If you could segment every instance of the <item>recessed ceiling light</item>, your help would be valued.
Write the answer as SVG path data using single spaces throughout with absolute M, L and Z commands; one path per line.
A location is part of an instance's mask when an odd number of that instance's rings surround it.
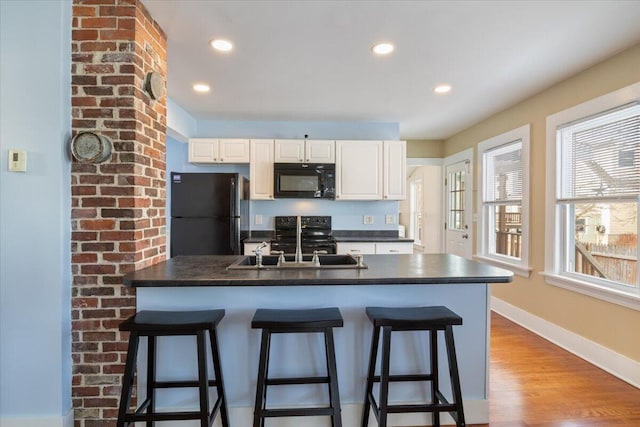
M 219 51 L 226 52 L 230 51 L 233 49 L 233 45 L 230 41 L 222 39 L 214 39 L 210 41 L 210 43 L 211 47 Z
M 442 94 L 450 92 L 452 88 L 451 85 L 446 84 L 442 84 L 437 86 L 432 90 L 436 93 L 441 94 Z
M 198 83 L 193 85 L 193 90 L 200 93 L 206 93 L 210 91 L 210 85 Z
M 394 49 L 394 45 L 390 43 L 380 43 L 373 46 L 372 49 L 373 52 L 378 55 L 386 55 L 391 53 Z

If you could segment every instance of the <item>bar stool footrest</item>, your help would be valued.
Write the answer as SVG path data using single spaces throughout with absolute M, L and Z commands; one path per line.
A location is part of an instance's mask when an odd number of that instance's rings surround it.
M 323 408 L 310 407 L 306 408 L 270 409 L 265 409 L 261 411 L 261 416 L 266 417 L 284 417 L 307 416 L 327 416 L 332 415 L 335 413 L 333 408 L 329 407 Z
M 320 384 L 329 383 L 330 379 L 326 376 L 322 377 L 299 377 L 277 378 L 270 378 L 265 381 L 266 385 L 289 385 L 312 384 Z
M 153 388 L 195 388 L 199 387 L 199 382 L 196 380 L 187 380 L 185 381 L 155 381 Z M 216 380 L 208 380 L 207 382 L 209 387 L 214 387 L 218 385 Z
M 164 412 L 148 414 L 128 414 L 124 416 L 124 423 L 131 422 L 154 421 L 190 420 L 195 420 L 201 418 L 200 412 L 196 411 L 183 411 L 179 412 Z
M 407 382 L 428 381 L 433 381 L 433 376 L 430 374 L 407 374 L 403 375 L 389 375 L 389 382 Z M 373 382 L 380 382 L 380 376 L 373 376 Z

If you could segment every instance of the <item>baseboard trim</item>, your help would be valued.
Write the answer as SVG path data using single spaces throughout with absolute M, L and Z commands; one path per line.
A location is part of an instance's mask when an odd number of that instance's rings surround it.
M 534 315 L 495 297 L 491 297 L 491 309 L 497 313 L 570 352 L 626 382 L 640 389 L 640 363 L 599 344 Z
M 69 410 L 66 415 L 53 417 L 0 417 L 0 427 L 73 427 L 74 423 L 73 410 Z
M 485 424 L 489 422 L 489 405 L 488 400 L 470 400 L 464 402 L 465 419 L 467 424 Z M 391 414 L 388 421 L 388 427 L 413 426 L 430 424 L 431 416 L 427 414 Z M 342 423 L 344 427 L 360 427 L 362 412 L 362 404 L 342 404 Z M 249 426 L 253 424 L 253 407 L 248 407 L 229 407 L 230 425 Z M 304 417 L 304 427 L 327 427 L 328 417 Z M 277 423 L 278 427 L 301 427 L 301 417 L 290 417 L 288 418 L 279 418 Z M 456 425 L 448 414 L 442 414 L 441 419 L 443 426 Z M 164 427 L 182 427 L 185 422 L 174 421 L 162 423 Z M 377 427 L 374 416 L 371 412 L 369 427 Z M 219 415 L 212 427 L 221 427 Z

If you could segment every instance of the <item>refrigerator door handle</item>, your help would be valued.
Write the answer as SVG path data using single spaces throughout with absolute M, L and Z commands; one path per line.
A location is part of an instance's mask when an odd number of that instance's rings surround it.
M 240 250 L 240 219 L 232 217 L 230 219 L 230 242 L 231 248 L 234 254 L 238 254 L 239 255 L 243 253 Z

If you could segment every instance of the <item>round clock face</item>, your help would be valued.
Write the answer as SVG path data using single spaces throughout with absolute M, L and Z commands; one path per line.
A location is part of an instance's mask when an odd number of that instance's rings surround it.
M 79 162 L 86 162 L 99 163 L 104 161 L 111 155 L 111 143 L 107 138 L 91 132 L 82 132 L 75 136 L 72 141 L 72 154 Z
M 156 72 L 151 72 L 147 74 L 145 84 L 145 89 L 152 99 L 158 99 L 162 97 L 164 90 L 164 80 L 160 74 Z

